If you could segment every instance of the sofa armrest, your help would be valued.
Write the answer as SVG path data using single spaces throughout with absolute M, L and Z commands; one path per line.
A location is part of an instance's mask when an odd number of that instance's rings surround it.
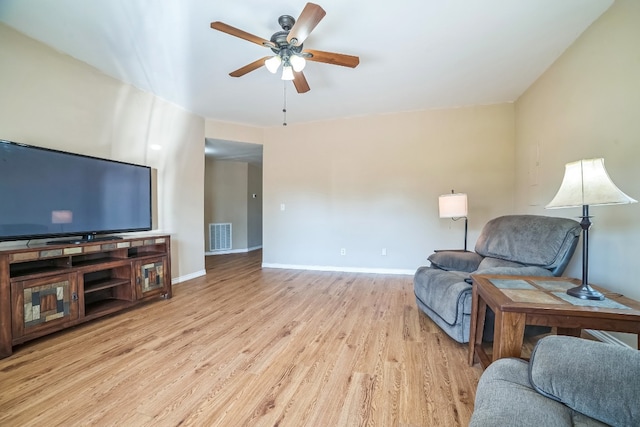
M 451 271 L 472 272 L 476 270 L 482 261 L 483 257 L 474 252 L 454 251 L 448 251 L 438 251 L 432 254 L 427 258 L 433 267 L 444 270 Z
M 560 402 L 581 413 L 610 425 L 621 426 L 637 425 L 640 415 L 640 406 L 637 401 L 640 394 L 640 352 L 630 348 L 568 336 L 549 336 L 540 340 L 535 347 L 530 360 L 529 373 L 530 382 L 536 391 L 550 398 Z

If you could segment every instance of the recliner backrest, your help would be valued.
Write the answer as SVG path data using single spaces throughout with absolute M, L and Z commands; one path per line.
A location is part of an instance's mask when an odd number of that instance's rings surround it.
M 572 219 L 532 215 L 507 215 L 490 220 L 483 228 L 475 246 L 475 252 L 485 257 L 491 257 L 524 264 L 539 266 L 550 270 L 554 275 L 558 276 L 562 274 L 575 250 L 581 231 L 580 224 Z

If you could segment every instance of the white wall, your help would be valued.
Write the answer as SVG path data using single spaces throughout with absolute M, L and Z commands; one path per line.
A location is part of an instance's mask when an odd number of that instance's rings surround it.
M 582 35 L 516 103 L 516 205 L 521 211 L 574 218 L 581 214 L 581 209 L 545 210 L 544 206 L 553 198 L 562 180 L 565 163 L 586 158 L 603 157 L 610 176 L 621 190 L 640 201 L 640 117 L 640 2 L 633 0 L 616 0 L 613 6 Z M 640 204 L 591 207 L 593 225 L 589 233 L 589 277 L 591 282 L 640 300 L 640 285 L 635 264 L 640 248 Z M 581 248 L 579 247 L 573 260 L 565 274 L 581 278 Z M 618 335 L 635 348 L 635 337 Z
M 163 100 L 106 76 L 93 68 L 0 24 L 0 134 L 0 138 L 50 148 L 147 165 L 157 170 L 158 188 L 158 231 L 172 235 L 172 274 L 174 278 L 189 277 L 204 273 L 204 237 L 200 228 L 203 222 L 204 126 L 203 119 Z M 158 151 L 151 149 L 152 144 L 162 146 Z

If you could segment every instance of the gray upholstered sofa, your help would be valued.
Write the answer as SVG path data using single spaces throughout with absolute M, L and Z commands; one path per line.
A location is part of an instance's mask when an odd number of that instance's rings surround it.
M 529 362 L 514 358 L 500 359 L 490 364 L 479 380 L 470 427 L 490 427 L 499 426 L 522 427 L 538 426 L 553 427 L 576 426 L 640 426 L 640 352 L 630 348 L 575 337 L 550 335 L 539 340 Z
M 569 219 L 534 215 L 509 215 L 493 219 L 484 226 L 475 245 L 475 252 L 453 251 L 437 251 L 428 258 L 430 266 L 419 267 L 414 276 L 414 289 L 417 306 L 452 338 L 461 343 L 466 343 L 469 339 L 471 304 L 471 286 L 470 274 L 491 274 L 545 276 L 561 276 L 575 250 L 581 230 L 580 225 L 577 221 Z M 493 334 L 493 313 L 488 310 L 484 338 L 491 341 Z

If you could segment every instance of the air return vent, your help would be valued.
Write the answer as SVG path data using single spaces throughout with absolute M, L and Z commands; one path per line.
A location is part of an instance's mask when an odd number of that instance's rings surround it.
M 232 223 L 210 223 L 209 226 L 209 242 L 210 246 L 209 250 L 211 251 L 230 250 L 232 247 Z

